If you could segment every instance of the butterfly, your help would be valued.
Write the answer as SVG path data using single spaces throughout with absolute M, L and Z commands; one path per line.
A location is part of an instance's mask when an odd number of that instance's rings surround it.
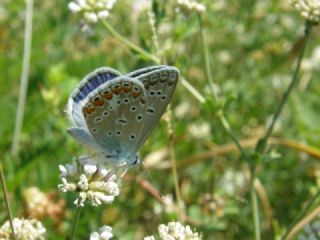
M 127 74 L 122 74 L 117 70 L 107 67 L 98 68 L 86 76 L 73 91 L 69 97 L 66 111 L 69 119 L 72 125 L 67 131 L 72 137 L 81 143 L 95 150 L 104 161 L 114 164 L 124 166 L 134 165 L 140 162 L 138 155 L 138 151 L 147 139 L 158 122 L 170 101 L 174 92 L 179 76 L 179 70 L 171 66 L 160 65 L 140 69 Z

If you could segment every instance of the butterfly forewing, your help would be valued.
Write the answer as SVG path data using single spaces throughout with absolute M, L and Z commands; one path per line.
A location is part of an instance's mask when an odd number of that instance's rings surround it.
M 145 122 L 145 114 L 147 106 L 147 99 L 143 84 L 137 80 L 135 80 L 125 76 L 120 76 L 101 86 L 95 91 L 88 96 L 88 100 L 84 104 L 82 112 L 90 132 L 96 141 L 108 152 L 124 152 L 134 154 L 136 153 L 138 141 L 143 130 Z
M 171 99 L 177 83 L 179 75 L 179 72 L 176 68 L 168 66 L 159 66 L 157 67 L 152 67 L 139 70 L 134 72 L 129 75 L 131 76 L 135 76 L 135 80 L 136 79 L 143 83 L 144 87 L 146 91 L 148 104 L 146 111 L 146 116 L 144 122 L 144 126 L 143 133 L 140 140 L 139 139 L 138 148 L 140 148 L 149 136 L 161 117 Z

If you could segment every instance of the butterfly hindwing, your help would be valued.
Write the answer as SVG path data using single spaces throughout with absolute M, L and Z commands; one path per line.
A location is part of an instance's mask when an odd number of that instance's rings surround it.
M 147 102 L 146 93 L 143 84 L 137 80 L 124 76 L 120 76 L 100 86 L 93 92 L 89 94 L 88 99 L 84 104 L 82 111 L 84 117 L 88 128 L 95 141 L 99 143 L 106 151 L 111 153 L 115 151 L 135 154 L 137 150 L 137 145 L 143 131 L 145 120 L 144 118 L 147 106 Z
M 67 113 L 71 122 L 75 125 L 79 127 L 85 127 L 84 122 L 85 124 L 82 114 L 82 107 L 81 103 L 85 100 L 88 95 L 101 85 L 121 75 L 120 71 L 107 67 L 100 67 L 95 70 L 84 77 L 84 78 L 79 84 L 77 88 L 71 93 L 67 106 Z

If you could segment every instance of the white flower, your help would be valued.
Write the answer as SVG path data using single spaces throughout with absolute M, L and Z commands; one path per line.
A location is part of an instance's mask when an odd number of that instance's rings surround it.
M 292 0 L 292 3 L 293 7 L 299 11 L 301 16 L 312 22 L 317 23 L 319 22 L 320 18 L 320 1 L 318 0 Z
M 193 123 L 188 126 L 188 130 L 193 137 L 198 139 L 205 138 L 209 138 L 211 134 L 211 132 L 210 125 L 208 123 L 204 122 L 202 123 Z
M 59 191 L 66 192 L 70 191 L 78 193 L 78 198 L 73 202 L 78 206 L 83 206 L 87 200 L 92 206 L 97 206 L 103 203 L 112 203 L 117 195 L 118 196 L 120 192 L 118 184 L 116 175 L 112 171 L 107 169 L 103 166 L 96 163 L 90 159 L 86 158 L 83 158 L 78 161 L 78 165 L 75 160 L 73 165 L 59 166 L 60 172 L 61 172 L 60 176 L 62 183 L 58 185 Z M 73 166 L 72 168 L 69 166 Z
M 74 0 L 68 4 L 68 8 L 69 8 L 71 12 L 78 12 L 82 13 L 85 20 L 90 23 L 95 23 L 97 22 L 99 18 L 104 19 L 108 17 L 110 13 L 110 11 L 113 7 L 115 4 L 117 0 Z
M 178 5 L 192 11 L 192 10 L 196 11 L 200 13 L 202 13 L 206 11 L 206 7 L 205 5 L 194 0 L 177 0 Z
M 34 219 L 22 219 L 16 218 L 14 219 L 13 220 L 13 224 L 15 235 L 16 240 L 41 240 L 45 239 L 44 236 L 46 230 L 42 224 L 42 223 Z M 1 226 L 0 231 L 0 239 L 3 240 L 10 240 L 11 238 L 11 229 L 9 221 L 7 221 Z
M 168 225 L 161 224 L 158 228 L 159 235 L 161 240 L 201 240 L 202 238 L 201 234 L 192 231 L 189 225 L 185 226 L 184 226 L 179 222 L 169 222 Z M 155 236 L 149 236 L 144 238 L 144 240 L 155 240 Z
M 106 225 L 99 228 L 98 232 L 94 232 L 90 234 L 90 240 L 108 240 L 112 238 L 113 236 L 112 232 L 112 228 L 109 226 Z
M 154 236 L 146 236 L 148 237 L 144 237 L 144 240 L 156 240 Z

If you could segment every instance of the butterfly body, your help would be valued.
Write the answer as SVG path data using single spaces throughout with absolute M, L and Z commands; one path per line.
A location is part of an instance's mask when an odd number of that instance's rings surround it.
M 116 70 L 110 68 L 102 67 L 87 75 L 70 95 L 67 107 L 67 113 L 73 126 L 67 130 L 70 135 L 83 144 L 94 149 L 98 154 L 101 159 L 114 164 L 125 165 L 134 165 L 140 161 L 137 155 L 139 149 L 149 136 L 159 120 L 170 100 L 175 89 L 179 74 L 179 72 L 176 68 L 168 66 L 154 66 L 141 69 L 128 74 L 123 75 Z

